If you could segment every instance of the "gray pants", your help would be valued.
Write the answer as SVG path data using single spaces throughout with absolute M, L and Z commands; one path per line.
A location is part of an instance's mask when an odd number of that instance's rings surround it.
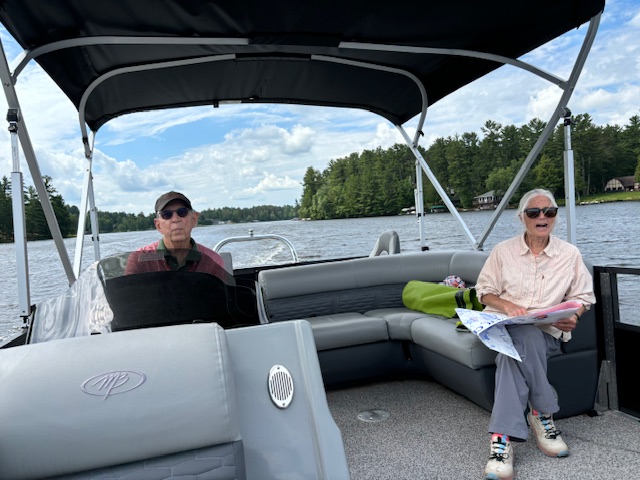
M 534 409 L 543 413 L 552 414 L 559 410 L 559 405 L 553 390 L 547 378 L 547 358 L 561 352 L 560 347 L 561 341 L 543 332 L 533 325 L 514 325 L 506 327 L 521 358 L 522 362 L 502 354 L 496 355 L 495 398 L 488 432 L 510 435 L 515 440 L 526 440 L 528 436 L 528 427 L 524 413 L 529 401 Z

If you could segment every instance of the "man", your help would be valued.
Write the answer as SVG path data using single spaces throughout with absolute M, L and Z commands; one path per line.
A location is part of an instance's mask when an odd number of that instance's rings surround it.
M 155 214 L 154 223 L 157 230 L 162 235 L 161 239 L 134 252 L 129 257 L 125 270 L 125 274 L 131 274 L 160 271 L 183 270 L 207 273 L 223 278 L 228 276 L 224 269 L 224 263 L 220 255 L 208 248 L 195 242 L 191 237 L 191 231 L 197 225 L 198 213 L 192 207 L 190 200 L 182 193 L 171 191 L 160 196 L 155 203 Z

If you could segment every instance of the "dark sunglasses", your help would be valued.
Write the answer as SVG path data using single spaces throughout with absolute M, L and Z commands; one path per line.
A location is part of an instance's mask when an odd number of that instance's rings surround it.
M 175 210 L 171 210 L 167 209 L 159 211 L 159 214 L 161 218 L 165 220 L 169 220 L 173 217 L 173 213 L 176 212 L 178 216 L 183 218 L 187 216 L 190 211 L 190 209 L 186 207 L 181 207 Z
M 554 207 L 548 207 L 543 209 L 539 208 L 528 208 L 524 210 L 524 212 L 528 218 L 533 219 L 537 218 L 541 212 L 546 216 L 544 217 L 552 218 L 557 215 L 558 208 Z

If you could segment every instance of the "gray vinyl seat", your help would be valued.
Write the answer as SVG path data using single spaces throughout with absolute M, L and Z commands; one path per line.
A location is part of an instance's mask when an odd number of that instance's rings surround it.
M 245 456 L 238 420 L 235 387 L 225 331 L 215 323 L 134 330 L 58 340 L 2 350 L 0 361 L 0 384 L 4 387 L 0 399 L 0 423 L 3 427 L 0 442 L 0 477 L 13 480 L 43 478 L 142 478 L 146 480 L 180 478 L 246 479 Z M 15 415 L 17 406 L 29 415 Z
M 397 254 L 401 253 L 401 248 L 399 236 L 396 231 L 392 230 L 387 230 L 382 233 L 377 240 L 375 245 L 372 251 L 369 256 L 371 257 L 386 254 L 390 255 Z

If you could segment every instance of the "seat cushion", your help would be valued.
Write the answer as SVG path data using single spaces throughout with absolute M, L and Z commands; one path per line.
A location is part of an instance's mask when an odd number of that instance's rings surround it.
M 420 318 L 416 319 L 411 323 L 411 333 L 413 341 L 418 345 L 471 368 L 476 369 L 486 366 L 494 365 L 496 353 L 488 348 L 471 332 L 459 331 L 455 328 L 456 320 L 432 315 L 424 315 Z
M 198 324 L 145 329 L 57 340 L 7 349 L 0 351 L 0 385 L 4 386 L 0 400 L 0 423 L 3 433 L 0 443 L 0 477 L 14 479 L 51 477 L 152 459 L 181 452 L 241 441 L 230 352 L 224 330 L 215 324 Z
M 411 325 L 415 319 L 424 318 L 424 313 L 409 309 L 405 307 L 398 307 L 394 308 L 390 308 L 376 309 L 365 312 L 365 315 L 375 317 L 383 318 L 387 323 L 389 338 L 393 340 L 412 340 L 411 329 Z
M 383 318 L 368 316 L 358 313 L 341 313 L 337 314 L 305 318 L 311 324 L 316 345 L 318 351 L 376 342 L 389 340 L 387 324 Z

